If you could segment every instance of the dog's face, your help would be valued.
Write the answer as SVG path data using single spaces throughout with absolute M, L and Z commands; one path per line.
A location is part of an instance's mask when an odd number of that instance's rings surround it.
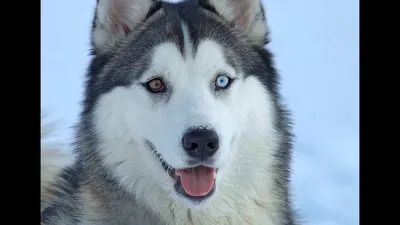
M 176 4 L 155 2 L 150 0 L 143 1 L 125 0 L 99 0 L 93 30 L 94 59 L 91 67 L 92 77 L 88 96 L 96 96 L 92 108 L 93 122 L 99 145 L 99 152 L 108 168 L 114 172 L 116 178 L 129 190 L 136 190 L 136 195 L 140 195 L 148 189 L 162 189 L 190 205 L 198 205 L 218 192 L 219 177 L 234 172 L 230 159 L 245 143 L 239 139 L 245 135 L 269 117 L 271 104 L 265 81 L 256 76 L 256 67 L 263 69 L 263 62 L 256 49 L 261 49 L 265 40 L 265 26 L 262 8 L 258 0 L 234 1 L 192 1 Z M 260 113 L 259 106 L 266 109 Z

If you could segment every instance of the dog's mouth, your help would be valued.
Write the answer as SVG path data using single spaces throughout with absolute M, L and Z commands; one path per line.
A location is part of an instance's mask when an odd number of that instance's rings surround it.
M 198 202 L 202 201 L 213 195 L 215 188 L 215 179 L 218 169 L 209 167 L 208 166 L 200 165 L 195 167 L 176 169 L 169 165 L 156 150 L 154 146 L 150 141 L 146 141 L 148 145 L 157 157 L 161 164 L 164 169 L 175 182 L 174 188 L 177 193 L 182 196 L 193 201 Z
M 176 182 L 175 186 L 175 190 L 187 198 L 198 201 L 203 200 L 209 197 L 214 193 L 215 187 L 215 178 L 217 169 L 204 166 L 198 166 L 193 168 L 179 169 L 175 170 L 175 177 Z

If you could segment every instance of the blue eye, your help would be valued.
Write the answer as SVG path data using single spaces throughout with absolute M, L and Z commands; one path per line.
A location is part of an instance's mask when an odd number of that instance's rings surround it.
M 228 87 L 231 84 L 232 80 L 231 78 L 225 75 L 219 75 L 216 79 L 216 87 L 220 89 L 224 89 Z

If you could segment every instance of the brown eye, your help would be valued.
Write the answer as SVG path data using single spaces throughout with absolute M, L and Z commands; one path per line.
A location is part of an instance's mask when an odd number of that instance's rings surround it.
M 165 90 L 165 84 L 162 79 L 158 78 L 154 78 L 146 83 L 145 84 L 146 89 L 151 92 L 155 93 L 162 92 Z

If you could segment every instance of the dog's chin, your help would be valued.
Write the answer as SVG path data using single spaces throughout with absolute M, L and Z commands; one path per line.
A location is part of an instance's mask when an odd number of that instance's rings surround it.
M 194 166 L 190 166 L 186 168 L 175 168 L 170 165 L 162 158 L 161 154 L 157 152 L 154 146 L 149 141 L 148 144 L 152 151 L 160 162 L 160 164 L 168 176 L 172 177 L 172 182 L 174 183 L 173 188 L 176 196 L 182 200 L 187 204 L 194 206 L 198 206 L 202 205 L 209 199 L 214 195 L 216 188 L 216 176 L 218 172 L 218 168 L 215 168 L 209 165 L 197 164 Z

